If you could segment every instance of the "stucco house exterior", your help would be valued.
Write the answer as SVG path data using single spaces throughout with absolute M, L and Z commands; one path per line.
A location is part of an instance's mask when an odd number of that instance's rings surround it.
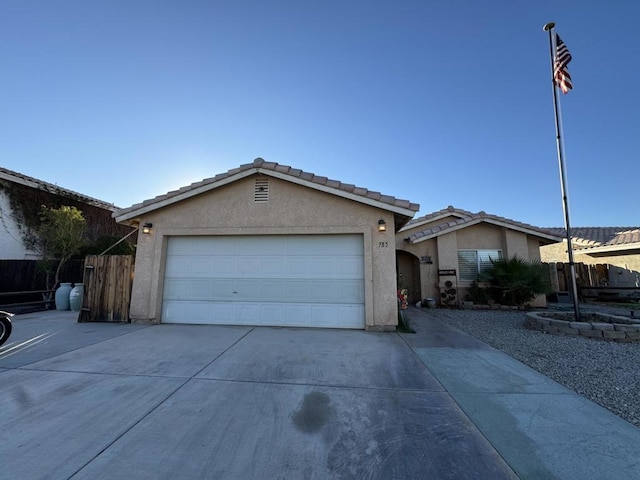
M 608 265 L 608 273 L 606 281 L 606 285 L 610 287 L 640 287 L 640 227 L 572 227 L 572 242 L 574 262 L 589 265 Z M 548 245 L 541 247 L 541 257 L 543 261 L 568 263 L 568 251 L 566 237 L 566 230 L 562 228 L 550 228 L 549 230 L 563 237 L 562 243 Z
M 419 205 L 258 158 L 254 162 L 115 212 L 113 217 L 120 223 L 139 226 L 149 232 L 138 239 L 130 315 L 132 322 L 222 324 L 346 328 L 374 330 L 395 330 L 397 323 L 397 309 L 395 263 L 395 233 L 413 217 Z
M 410 303 L 430 298 L 441 304 L 458 305 L 465 300 L 466 292 L 481 270 L 490 265 L 490 258 L 509 258 L 516 256 L 529 261 L 540 258 L 540 246 L 561 241 L 560 235 L 537 227 L 483 212 L 474 213 L 449 206 L 442 210 L 411 220 L 396 235 L 398 282 L 400 286 L 407 289 Z M 543 295 L 531 302 L 531 306 L 543 306 L 547 303 Z
M 87 224 L 87 236 L 91 242 L 102 236 L 122 236 L 130 232 L 130 228 L 116 223 L 111 216 L 117 207 L 111 204 L 5 168 L 0 168 L 0 260 L 36 260 L 41 258 L 41 254 L 36 247 L 37 239 L 32 225 L 39 222 L 39 213 L 43 205 L 52 208 L 58 208 L 64 205 L 76 207 L 82 212 Z

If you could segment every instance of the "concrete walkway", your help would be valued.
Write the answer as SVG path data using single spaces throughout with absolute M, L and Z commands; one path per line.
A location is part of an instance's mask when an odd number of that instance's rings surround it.
M 640 478 L 636 452 L 640 441 L 640 430 L 501 353 L 431 318 L 428 311 L 412 311 L 416 334 L 370 333 L 361 331 L 176 325 L 78 324 L 71 312 L 46 312 L 15 317 L 13 336 L 0 350 L 0 454 L 3 478 L 54 479 L 381 479 Z
M 523 479 L 640 479 L 640 429 L 507 355 L 437 320 L 438 310 L 425 310 L 412 308 L 409 314 L 417 334 L 400 334 L 425 365 L 516 473 Z

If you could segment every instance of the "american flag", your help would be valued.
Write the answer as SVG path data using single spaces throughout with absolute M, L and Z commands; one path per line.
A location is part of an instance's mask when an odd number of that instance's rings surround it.
M 567 47 L 556 33 L 556 53 L 554 63 L 554 79 L 555 83 L 562 91 L 565 94 L 572 89 L 571 77 L 567 69 L 567 65 L 573 59 Z

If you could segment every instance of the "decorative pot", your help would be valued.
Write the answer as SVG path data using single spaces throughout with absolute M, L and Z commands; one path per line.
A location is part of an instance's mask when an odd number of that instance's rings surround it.
M 77 283 L 71 291 L 70 290 L 69 299 L 70 309 L 73 311 L 79 311 L 81 310 L 84 291 L 83 283 Z
M 55 293 L 55 300 L 56 310 L 62 311 L 70 309 L 70 301 L 69 297 L 72 289 L 71 283 L 61 283 L 59 287 Z

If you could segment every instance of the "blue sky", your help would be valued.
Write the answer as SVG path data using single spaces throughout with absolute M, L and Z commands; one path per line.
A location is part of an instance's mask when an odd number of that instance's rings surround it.
M 640 3 L 626 0 L 596 1 L 453 0 L 389 1 L 367 0 L 287 1 L 45 0 L 0 0 L 0 150 L 1 166 L 125 207 L 246 163 L 260 157 L 421 204 L 420 216 L 450 205 L 472 211 L 479 210 L 539 226 L 562 226 L 564 221 L 556 153 L 548 37 L 541 26 L 552 21 L 574 57 L 569 66 L 575 89 L 561 98 L 572 226 L 640 226 L 639 204 L 640 178 L 639 77 L 640 37 L 637 33 Z

